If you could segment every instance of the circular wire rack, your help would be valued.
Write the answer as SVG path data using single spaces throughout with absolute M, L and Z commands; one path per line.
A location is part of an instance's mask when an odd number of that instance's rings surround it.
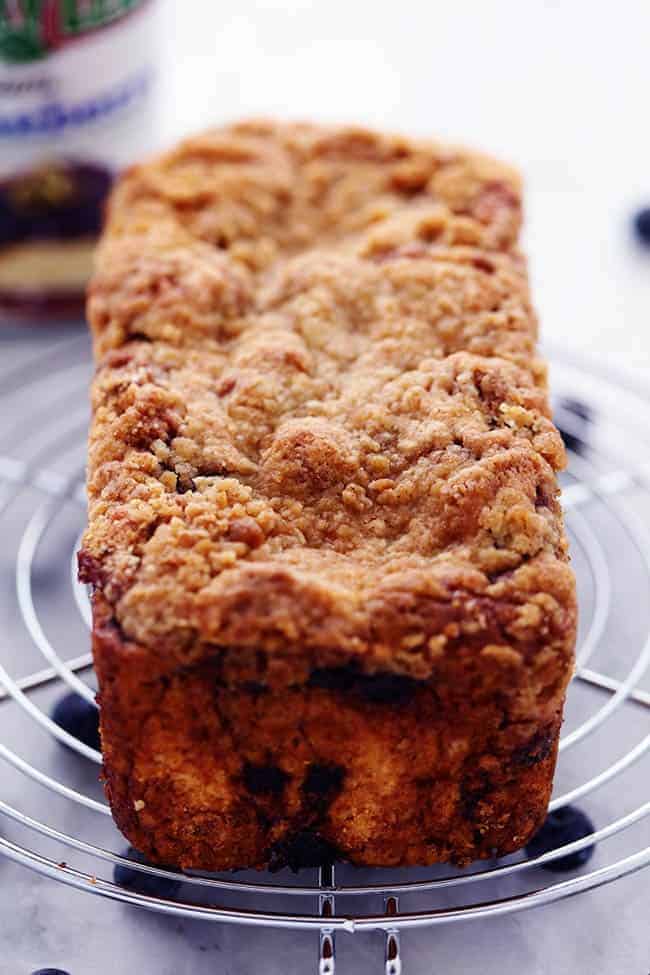
M 345 865 L 298 873 L 183 874 L 128 860 L 98 783 L 101 754 L 60 729 L 48 716 L 52 701 L 70 689 L 94 703 L 95 691 L 87 632 L 91 622 L 87 591 L 76 580 L 76 552 L 85 517 L 83 474 L 90 356 L 86 336 L 77 334 L 28 347 L 18 363 L 0 370 L 0 527 L 5 571 L 13 576 L 0 607 L 5 618 L 0 633 L 0 757 L 8 770 L 0 796 L 0 853 L 50 878 L 93 894 L 171 915 L 242 924 L 313 930 L 317 934 L 316 969 L 321 975 L 335 975 L 337 932 L 383 931 L 385 975 L 402 973 L 400 933 L 409 928 L 498 916 L 541 905 L 608 883 L 650 864 L 650 847 L 634 833 L 650 813 L 650 801 L 629 802 L 630 793 L 639 791 L 642 761 L 650 756 L 649 693 L 642 683 L 650 664 L 650 535 L 646 526 L 650 512 L 650 402 L 621 382 L 612 382 L 582 366 L 551 355 L 555 416 L 567 443 L 570 467 L 562 477 L 564 507 L 578 581 L 581 614 L 576 673 L 570 689 L 551 811 L 572 803 L 586 804 L 598 824 L 591 835 L 531 859 L 522 853 L 460 871 L 443 865 L 413 870 L 360 871 Z M 116 865 L 164 880 L 182 882 L 177 894 L 167 898 L 119 885 L 112 877 Z M 548 870 L 568 855 L 595 846 L 595 864 L 565 874 Z M 635 775 L 636 791 L 625 784 Z

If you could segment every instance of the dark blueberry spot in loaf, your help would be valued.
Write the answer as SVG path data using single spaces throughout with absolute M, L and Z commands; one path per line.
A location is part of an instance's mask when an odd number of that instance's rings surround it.
M 550 756 L 552 752 L 556 736 L 553 732 L 547 731 L 540 731 L 533 736 L 529 741 L 517 747 L 513 752 L 513 762 L 517 765 L 524 768 L 530 768 L 541 762 Z
M 243 780 L 248 791 L 255 795 L 271 794 L 278 795 L 282 792 L 289 777 L 287 773 L 277 766 L 246 763 L 243 772 Z
M 160 877 L 133 869 L 124 864 L 117 864 L 114 869 L 114 882 L 121 887 L 142 894 L 167 899 L 173 898 L 181 887 L 182 880 L 172 878 Z M 146 858 L 131 846 L 121 855 L 129 860 L 142 864 L 148 864 Z M 174 870 L 170 866 L 163 869 Z
M 460 794 L 460 810 L 464 818 L 471 822 L 475 819 L 478 805 L 487 795 L 491 788 L 491 783 L 489 777 L 486 772 L 481 770 L 473 776 L 466 779 L 461 782 Z
M 350 666 L 340 668 L 323 668 L 312 671 L 309 681 L 309 686 L 340 692 L 350 692 L 367 701 L 383 704 L 406 704 L 413 696 L 418 686 L 418 681 L 406 676 L 387 673 L 363 674 Z
M 60 727 L 71 735 L 91 748 L 99 751 L 101 747 L 99 731 L 99 713 L 97 707 L 72 691 L 60 699 L 55 705 L 51 713 L 52 720 Z
M 526 846 L 526 851 L 530 857 L 536 857 L 588 836 L 594 832 L 594 827 L 589 817 L 578 808 L 568 805 L 548 814 L 544 824 Z M 544 864 L 545 869 L 555 872 L 564 872 L 576 869 L 589 861 L 594 851 L 594 845 L 589 845 L 582 849 Z
M 484 847 L 485 837 L 483 833 L 480 829 L 474 829 L 472 835 L 473 843 L 477 849 Z
M 638 211 L 635 215 L 633 223 L 635 233 L 638 240 L 646 247 L 650 247 L 650 207 L 644 207 Z
M 352 668 L 348 667 L 341 667 L 339 668 L 318 668 L 313 670 L 310 675 L 309 682 L 309 686 L 332 691 L 348 691 L 352 689 L 358 676 L 356 671 Z
M 273 818 L 268 816 L 262 809 L 255 809 L 255 816 L 260 827 L 263 832 L 266 833 L 270 830 L 274 823 Z
M 358 693 L 365 699 L 374 703 L 397 704 L 407 703 L 413 697 L 418 686 L 418 682 L 406 676 L 382 673 L 360 677 L 358 683 Z
M 331 865 L 339 858 L 335 847 L 317 833 L 307 830 L 303 830 L 275 845 L 271 852 L 269 860 L 269 871 L 274 872 L 287 866 L 294 872 L 303 869 Z
M 309 768 L 302 787 L 305 794 L 323 797 L 330 799 L 341 790 L 346 770 L 341 766 L 330 764 L 312 764 Z
M 478 789 L 474 790 L 468 789 L 461 792 L 461 811 L 464 818 L 470 822 L 474 820 L 477 807 L 486 794 L 485 790 Z

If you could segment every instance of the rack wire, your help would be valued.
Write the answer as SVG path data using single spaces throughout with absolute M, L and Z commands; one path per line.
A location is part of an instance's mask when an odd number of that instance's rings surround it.
M 0 718 L 12 711 L 0 729 L 0 758 L 38 794 L 53 794 L 51 817 L 30 814 L 20 801 L 25 791 L 17 786 L 13 803 L 0 790 L 0 821 L 12 828 L 0 831 L 0 854 L 58 882 L 131 905 L 171 915 L 234 923 L 316 931 L 318 975 L 336 975 L 336 941 L 341 933 L 383 932 L 385 975 L 399 975 L 403 970 L 400 935 L 407 928 L 500 916 L 538 906 L 612 882 L 650 864 L 650 845 L 608 856 L 606 851 L 650 817 L 650 799 L 627 809 L 625 775 L 636 774 L 650 751 L 650 693 L 642 684 L 650 665 L 650 535 L 645 525 L 650 511 L 650 400 L 579 366 L 554 358 L 552 370 L 557 420 L 569 445 L 570 465 L 564 480 L 563 500 L 578 578 L 582 611 L 577 660 L 551 810 L 583 800 L 614 811 L 591 835 L 532 859 L 521 854 L 460 871 L 443 866 L 409 871 L 356 871 L 343 865 L 294 875 L 180 873 L 131 861 L 116 850 L 123 848 L 96 780 L 80 770 L 101 764 L 101 754 L 67 734 L 48 717 L 48 702 L 65 687 L 95 701 L 91 656 L 83 651 L 91 618 L 86 590 L 76 581 L 75 554 L 84 520 L 83 468 L 89 355 L 85 337 L 77 334 L 28 353 L 18 365 L 0 372 L 0 537 L 13 565 L 13 582 L 4 607 L 5 620 L 0 633 Z M 178 895 L 167 899 L 120 886 L 110 878 L 117 864 L 160 879 L 183 881 Z M 600 866 L 563 877 L 538 869 L 596 843 Z M 28 757 L 20 749 L 20 734 L 9 744 L 1 732 L 22 722 L 35 723 L 43 734 Z M 618 748 L 617 719 L 635 708 L 632 739 Z M 621 586 L 633 593 L 634 612 L 622 608 Z M 64 760 L 46 735 L 69 747 Z M 597 799 L 610 786 L 608 804 Z

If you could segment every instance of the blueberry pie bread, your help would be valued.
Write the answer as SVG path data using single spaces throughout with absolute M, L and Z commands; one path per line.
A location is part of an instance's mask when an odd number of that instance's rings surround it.
M 356 129 L 251 121 L 208 132 L 127 173 L 113 191 L 88 302 L 96 362 L 88 478 L 89 522 L 79 559 L 81 579 L 93 585 L 93 647 L 99 682 L 105 786 L 117 824 L 137 849 L 154 861 L 207 870 L 312 866 L 341 858 L 362 865 L 459 864 L 522 847 L 543 821 L 552 783 L 565 691 L 572 669 L 577 607 L 555 477 L 564 464 L 563 444 L 549 417 L 544 364 L 535 356 L 536 323 L 517 239 L 521 213 L 520 179 L 510 168 L 468 151 Z

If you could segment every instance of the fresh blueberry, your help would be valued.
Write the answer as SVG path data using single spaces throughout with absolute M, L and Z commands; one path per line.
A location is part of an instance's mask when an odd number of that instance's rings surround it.
M 60 727 L 74 737 L 88 746 L 96 750 L 101 750 L 99 727 L 99 714 L 98 709 L 75 692 L 71 692 L 60 699 L 55 705 L 51 713 L 52 720 Z
M 160 877 L 133 869 L 125 865 L 119 864 L 114 867 L 114 882 L 124 888 L 142 894 L 171 900 L 177 893 L 181 886 L 182 880 Z M 149 865 L 148 860 L 131 846 L 121 854 L 126 858 L 137 863 Z
M 635 214 L 634 221 L 634 230 L 639 241 L 646 246 L 650 246 L 650 207 L 644 207 Z
M 544 824 L 526 846 L 526 851 L 530 857 L 536 857 L 590 835 L 594 832 L 593 824 L 587 815 L 575 807 L 568 805 L 549 814 Z M 589 845 L 580 850 L 541 865 L 546 869 L 555 872 L 564 872 L 576 869 L 589 861 L 594 851 L 594 845 Z
M 39 969 L 33 972 L 32 975 L 69 975 L 68 972 L 58 968 L 42 968 L 44 969 Z

